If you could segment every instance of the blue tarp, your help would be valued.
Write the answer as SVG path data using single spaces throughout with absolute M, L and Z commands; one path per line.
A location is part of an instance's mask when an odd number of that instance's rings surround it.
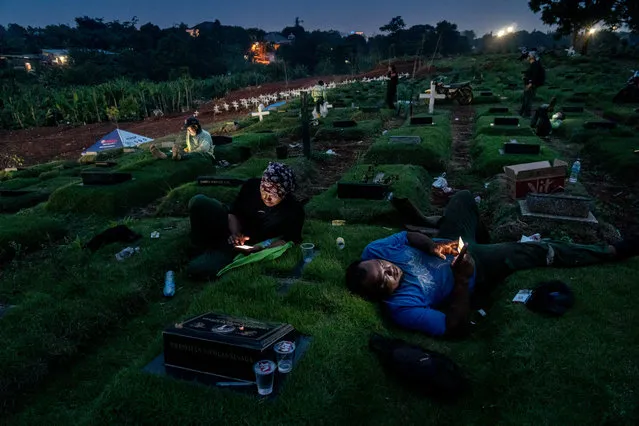
M 270 105 L 265 108 L 264 107 L 264 111 L 267 111 L 276 109 L 286 104 L 286 101 L 282 101 Z
M 83 151 L 82 156 L 91 153 L 96 153 L 108 150 L 122 148 L 133 147 L 143 143 L 152 141 L 153 139 L 138 135 L 133 133 L 118 129 L 106 135 L 96 142 L 95 144 Z

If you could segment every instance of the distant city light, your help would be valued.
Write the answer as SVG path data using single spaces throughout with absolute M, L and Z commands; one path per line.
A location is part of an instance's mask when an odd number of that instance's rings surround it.
M 516 29 L 516 24 L 513 24 L 498 30 L 496 33 L 496 37 L 500 38 L 506 36 L 506 35 L 514 33 Z

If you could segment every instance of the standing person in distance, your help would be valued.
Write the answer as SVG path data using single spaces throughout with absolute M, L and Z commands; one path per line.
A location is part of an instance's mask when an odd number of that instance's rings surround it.
M 524 74 L 524 92 L 522 98 L 522 105 L 519 114 L 523 117 L 530 117 L 531 115 L 532 104 L 536 93 L 536 89 L 545 83 L 545 70 L 541 64 L 538 52 L 535 50 L 528 51 L 526 56 L 530 66 Z
M 388 70 L 387 76 L 390 80 L 388 81 L 386 97 L 386 103 L 389 109 L 395 109 L 395 101 L 397 97 L 398 75 L 395 65 L 389 65 Z

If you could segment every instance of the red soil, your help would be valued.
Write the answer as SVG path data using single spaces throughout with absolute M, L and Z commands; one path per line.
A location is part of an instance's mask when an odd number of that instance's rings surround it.
M 0 153 L 9 156 L 14 154 L 23 159 L 25 165 L 31 165 L 57 159 L 77 159 L 81 152 L 93 144 L 100 138 L 114 129 L 114 124 L 109 122 L 101 122 L 78 127 L 69 126 L 41 127 L 19 130 L 0 130 Z M 291 81 L 287 85 L 283 82 L 268 83 L 260 86 L 253 86 L 231 92 L 223 98 L 208 102 L 198 109 L 198 118 L 205 125 L 244 116 L 247 112 L 237 112 L 233 110 L 219 114 L 214 113 L 213 108 L 216 103 L 227 102 L 292 89 L 298 89 L 310 86 L 320 79 L 327 81 L 340 82 L 352 76 L 325 76 L 308 78 Z M 142 121 L 119 123 L 121 129 L 152 138 L 158 138 L 180 131 L 185 118 L 193 114 L 194 110 L 185 113 L 168 115 L 158 118 L 148 118 Z M 375 70 L 356 76 L 359 78 L 385 75 L 386 67 L 381 63 Z M 412 73 L 413 61 L 396 62 L 399 73 Z

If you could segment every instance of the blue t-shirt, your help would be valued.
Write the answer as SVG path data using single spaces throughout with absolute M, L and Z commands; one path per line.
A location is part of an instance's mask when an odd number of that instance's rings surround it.
M 452 291 L 454 284 L 454 277 L 450 264 L 455 256 L 449 255 L 446 260 L 430 255 L 409 245 L 406 232 L 401 232 L 373 242 L 366 247 L 362 255 L 362 260 L 381 259 L 397 265 L 404 273 L 399 286 L 385 302 L 393 321 L 403 327 L 424 332 L 434 336 L 439 336 L 444 334 L 446 330 L 446 318 L 444 313 L 436 309 L 438 305 L 445 301 Z M 472 293 L 475 283 L 475 272 L 469 282 L 469 289 Z M 435 241 L 448 241 L 441 239 L 435 239 Z

